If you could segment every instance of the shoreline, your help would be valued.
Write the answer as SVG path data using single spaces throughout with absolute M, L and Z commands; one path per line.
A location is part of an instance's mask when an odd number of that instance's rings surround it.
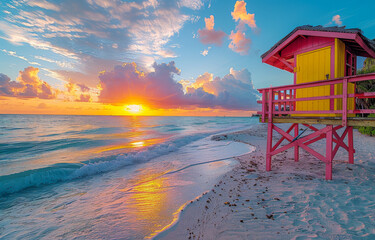
M 362 135 L 355 131 L 355 148 L 363 148 L 355 154 L 355 165 L 348 165 L 345 160 L 347 155 L 344 151 L 340 150 L 334 161 L 334 168 L 333 181 L 324 181 L 324 164 L 304 151 L 300 151 L 300 162 L 294 162 L 293 149 L 282 153 L 273 158 L 271 173 L 265 171 L 265 149 L 266 125 L 258 124 L 247 130 L 212 136 L 212 140 L 229 140 L 241 142 L 255 146 L 255 151 L 237 158 L 239 164 L 231 171 L 223 175 L 219 182 L 206 194 L 187 204 L 179 215 L 179 220 L 174 224 L 154 237 L 154 239 L 282 239 L 330 238 L 341 239 L 363 238 L 368 239 L 375 237 L 375 221 L 371 216 L 375 203 L 373 199 L 375 188 L 371 183 L 375 178 L 375 157 L 368 158 L 373 161 L 363 162 L 365 156 L 373 155 L 369 149 L 375 147 L 375 140 Z M 360 197 L 351 193 L 364 192 Z M 317 142 L 315 146 L 319 148 L 322 143 Z

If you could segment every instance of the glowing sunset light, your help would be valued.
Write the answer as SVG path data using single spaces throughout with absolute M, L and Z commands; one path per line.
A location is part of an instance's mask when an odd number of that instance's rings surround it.
M 288 85 L 293 81 L 292 73 L 281 69 L 270 71 L 269 65 L 261 62 L 260 55 L 275 41 L 302 23 L 334 27 L 345 25 L 362 29 L 373 39 L 375 31 L 363 18 L 373 19 L 372 7 L 363 7 L 360 14 L 363 19 L 348 17 L 352 15 L 350 8 L 338 12 L 335 3 L 328 8 L 321 8 L 321 3 L 309 4 L 309 14 L 293 15 L 293 21 L 285 21 L 281 12 L 297 12 L 307 7 L 303 1 L 295 1 L 283 9 L 259 1 L 251 2 L 247 0 L 224 1 L 220 4 L 205 0 L 180 0 L 176 1 L 160 0 L 115 1 L 83 0 L 73 6 L 75 10 L 71 12 L 73 0 L 55 0 L 23 1 L 7 0 L 0 8 L 0 114 L 104 115 L 155 116 L 250 116 L 259 110 L 260 93 L 256 90 L 274 85 Z M 357 67 L 361 67 L 366 58 L 358 58 Z M 274 27 L 274 21 L 280 21 L 279 27 Z M 342 5 L 351 1 L 343 0 Z M 318 12 L 322 18 L 316 18 Z
M 144 141 L 137 141 L 139 142 L 134 142 L 130 143 L 133 145 L 131 146 L 138 147 L 142 147 L 146 144 L 145 143 Z
M 139 113 L 143 110 L 142 105 L 127 105 L 126 107 L 125 105 L 125 109 L 124 107 L 125 111 L 126 111 L 130 113 L 135 114 Z

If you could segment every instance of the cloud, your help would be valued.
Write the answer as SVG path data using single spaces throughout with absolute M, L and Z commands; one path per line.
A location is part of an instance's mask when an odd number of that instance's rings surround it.
M 65 61 L 61 61 L 55 60 L 41 56 L 34 56 L 35 59 L 38 59 L 43 61 L 57 64 L 59 67 L 64 68 L 73 68 L 73 67 L 72 63 Z M 39 63 L 38 65 L 40 65 Z
M 207 56 L 209 51 L 211 48 L 212 47 L 208 47 L 208 48 L 202 51 L 201 54 L 201 55 L 206 56 Z
M 199 0 L 182 0 L 178 1 L 160 0 L 120 1 L 97 0 L 36 0 L 32 1 L 26 1 L 22 4 L 12 0 L 4 6 L 4 11 L 8 10 L 13 14 L 6 14 L 0 22 L 0 37 L 16 45 L 28 45 L 38 50 L 42 50 L 40 56 L 49 56 L 48 58 L 38 59 L 55 64 L 57 69 L 49 69 L 53 71 L 79 72 L 90 78 L 84 82 L 94 81 L 92 77 L 98 72 L 93 66 L 100 62 L 104 65 L 109 61 L 115 62 L 134 61 L 140 62 L 141 58 L 147 57 L 156 60 L 177 57 L 169 46 L 171 38 L 179 33 L 186 22 L 197 21 L 198 17 L 185 13 L 188 9 L 197 10 L 203 6 L 203 2 Z M 65 72 L 60 72 L 61 76 Z M 95 77 L 96 84 L 98 79 Z
M 90 90 L 89 87 L 85 86 L 87 85 L 82 84 L 78 84 L 76 85 L 80 88 L 81 92 L 88 92 Z
M 173 74 L 179 74 L 180 70 L 176 67 L 174 62 L 169 62 L 171 63 L 153 64 L 154 71 L 152 72 L 146 73 L 139 71 L 135 63 L 124 63 L 126 64 L 116 66 L 112 71 L 104 72 L 99 75 L 101 90 L 99 96 L 99 101 L 103 103 L 108 103 L 114 105 L 121 105 L 131 103 L 146 104 L 151 106 L 155 106 L 163 108 L 174 107 L 176 102 L 180 102 L 181 101 L 180 97 L 183 96 L 183 92 L 182 85 L 174 81 Z
M 0 96 L 14 96 L 14 89 L 18 89 L 22 87 L 23 87 L 22 84 L 19 83 L 11 80 L 7 75 L 0 73 Z
M 340 15 L 337 15 L 333 16 L 332 20 L 336 25 L 341 26 L 342 26 L 342 21 Z
M 205 27 L 204 29 L 200 29 L 198 30 L 200 41 L 204 44 L 215 44 L 219 46 L 221 46 L 223 41 L 223 38 L 227 35 L 222 31 L 215 31 L 214 28 L 214 16 L 212 15 L 211 14 L 210 18 L 205 18 Z
M 194 10 L 198 10 L 203 6 L 203 2 L 200 0 L 180 0 L 179 3 L 180 7 L 186 7 Z
M 246 2 L 242 1 L 237 1 L 235 4 L 234 10 L 231 14 L 234 20 L 236 21 L 240 21 L 240 23 L 246 24 L 253 29 L 257 28 L 254 17 L 256 15 L 247 13 L 246 6 Z
M 79 70 L 71 69 L 64 69 L 50 70 L 50 74 L 59 79 L 67 82 L 80 83 L 84 84 L 90 87 L 96 87 L 99 81 L 98 72 L 109 70 L 113 68 L 113 66 L 121 64 L 120 61 L 96 58 L 92 56 L 88 55 L 82 55 L 82 59 L 79 66 Z M 155 62 L 154 58 L 152 62 Z
M 75 101 L 82 102 L 91 102 L 91 95 L 89 94 L 81 94 L 79 99 L 78 99 Z
M 229 45 L 229 48 L 238 53 L 242 55 L 244 55 L 248 54 L 250 48 L 251 40 L 251 39 L 245 37 L 246 24 L 247 25 L 252 29 L 256 31 L 257 27 L 254 18 L 255 14 L 249 14 L 246 9 L 246 3 L 243 1 L 237 1 L 234 6 L 234 10 L 231 14 L 233 18 L 236 22 L 239 22 L 237 26 L 236 27 L 236 32 L 231 31 L 229 38 L 231 41 Z
M 52 3 L 48 2 L 44 0 L 32 0 L 34 1 L 30 1 L 26 3 L 31 6 L 36 6 L 44 9 L 58 11 L 61 9 L 56 5 Z
M 229 44 L 229 48 L 230 48 L 234 51 L 241 54 L 242 55 L 247 55 L 250 48 L 251 40 L 245 37 L 245 33 L 238 30 L 238 31 L 234 33 L 233 30 L 229 36 L 229 39 L 231 39 L 231 43 Z
M 82 102 L 88 102 L 92 101 L 92 98 L 89 92 L 90 88 L 83 84 L 77 84 L 70 82 L 65 84 L 66 90 L 67 88 L 67 93 L 65 94 L 65 98 L 71 101 Z
M 230 73 L 221 78 L 217 77 L 214 78 L 212 74 L 208 73 L 199 76 L 194 83 L 189 86 L 186 86 L 187 96 L 200 96 L 206 99 L 198 104 L 202 107 L 219 108 L 237 110 L 254 110 L 258 108 L 256 101 L 259 99 L 259 94 L 257 90 L 255 90 L 252 81 L 250 72 L 246 69 L 238 71 L 231 68 Z
M 71 93 L 75 92 L 76 88 L 76 84 L 69 82 L 70 83 L 66 83 L 65 86 L 68 92 Z
M 14 51 L 9 51 L 5 49 L 0 49 L 0 51 L 1 51 L 7 54 L 7 55 L 15 57 L 25 61 L 29 63 L 29 64 L 36 65 L 40 65 L 39 63 L 35 62 L 29 61 L 26 57 L 17 55 L 18 54 Z
M 69 93 L 70 93 L 74 92 L 78 90 L 82 92 L 87 92 L 91 89 L 90 88 L 83 84 L 77 84 L 70 82 L 68 83 L 66 83 L 65 86 L 67 89 Z
M 113 70 L 101 73 L 99 77 L 100 81 L 100 92 L 98 102 L 115 105 L 136 104 L 143 104 L 152 108 L 163 109 L 179 108 L 190 109 L 195 107 L 208 108 L 219 108 L 241 110 L 253 110 L 257 108 L 256 100 L 259 98 L 258 93 L 253 86 L 250 73 L 245 69 L 240 71 L 230 70 L 230 73 L 222 78 L 218 77 L 214 78 L 211 73 L 205 73 L 197 78 L 194 82 L 190 83 L 187 81 L 176 82 L 174 78 L 174 74 L 179 74 L 180 70 L 176 67 L 174 62 L 167 63 L 153 64 L 153 71 L 147 72 L 140 71 L 135 63 L 127 63 L 116 66 Z
M 205 21 L 206 29 L 209 30 L 213 30 L 214 28 L 214 16 L 212 15 L 211 14 L 210 18 L 206 18 L 204 19 Z
M 70 50 L 57 46 L 53 45 L 52 43 L 42 39 L 35 33 L 32 31 L 39 31 L 41 30 L 31 29 L 25 27 L 21 27 L 11 23 L 17 21 L 13 19 L 9 22 L 0 21 L 0 38 L 8 41 L 15 45 L 29 44 L 32 47 L 36 49 L 52 51 L 52 52 L 71 59 L 78 59 L 77 55 Z M 43 28 L 43 23 L 35 26 L 35 28 Z M 34 26 L 32 23 L 25 23 L 25 26 Z
M 9 77 L 3 74 L 0 74 L 0 95 L 3 96 L 26 98 L 52 99 L 56 98 L 56 90 L 52 88 L 49 84 L 39 78 L 38 75 L 39 69 L 32 67 L 28 67 L 23 70 L 25 71 L 20 71 L 18 76 L 17 81 L 11 81 Z

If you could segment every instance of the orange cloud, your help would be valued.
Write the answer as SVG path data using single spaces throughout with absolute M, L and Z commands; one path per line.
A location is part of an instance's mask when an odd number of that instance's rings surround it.
M 231 14 L 234 20 L 237 21 L 241 21 L 245 24 L 246 24 L 253 29 L 257 28 L 254 17 L 256 15 L 247 13 L 246 7 L 246 3 L 243 1 L 237 1 L 235 5 L 234 10 Z
M 235 33 L 232 31 L 229 37 L 231 39 L 231 43 L 229 44 L 229 48 L 230 48 L 234 51 L 239 53 L 242 55 L 248 54 L 248 52 L 250 48 L 251 40 L 246 38 L 244 33 L 239 30 Z
M 203 88 L 203 90 L 211 94 L 212 94 L 216 95 L 214 91 L 213 91 L 207 87 L 208 85 L 206 84 L 212 81 L 213 81 L 213 74 L 207 72 L 203 74 L 198 76 L 195 81 L 196 82 L 191 83 L 187 88 L 187 90 L 188 92 L 193 90 L 191 88 L 195 89 L 202 88 Z
M 89 91 L 89 89 L 86 85 L 82 84 L 77 84 L 70 82 L 68 83 L 66 83 L 65 86 L 67 90 L 68 93 L 66 97 L 69 98 L 73 98 L 73 100 L 71 99 L 69 100 L 80 102 L 88 102 L 92 101 L 91 95 L 88 93 L 84 93 Z
M 209 30 L 213 30 L 214 28 L 214 16 L 212 15 L 211 14 L 210 18 L 205 18 L 206 29 Z
M 198 30 L 200 41 L 204 44 L 215 44 L 219 46 L 221 46 L 223 41 L 223 38 L 227 35 L 222 31 L 215 31 L 214 28 L 214 16 L 212 15 L 211 14 L 210 18 L 205 18 L 205 29 L 200 29 Z
M 70 83 L 66 83 L 65 86 L 66 87 L 68 92 L 70 93 L 74 92 L 76 88 L 76 84 L 69 82 Z
M 19 71 L 19 75 L 16 81 L 11 81 L 9 77 L 3 74 L 0 74 L 0 95 L 3 96 L 15 97 L 24 98 L 32 98 L 51 99 L 56 98 L 56 94 L 59 90 L 54 89 L 47 83 L 39 78 L 38 75 L 39 69 L 32 67 L 27 67 L 23 71 Z

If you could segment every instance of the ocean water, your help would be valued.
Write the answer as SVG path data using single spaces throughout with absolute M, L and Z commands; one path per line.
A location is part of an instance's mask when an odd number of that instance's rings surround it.
M 220 176 L 231 169 L 236 163 L 231 157 L 252 151 L 253 147 L 241 143 L 209 140 L 213 134 L 243 129 L 257 123 L 258 118 L 204 117 L 155 117 L 85 116 L 8 115 L 0 115 L 0 239 L 141 239 L 151 237 L 174 221 L 181 206 L 210 189 Z

